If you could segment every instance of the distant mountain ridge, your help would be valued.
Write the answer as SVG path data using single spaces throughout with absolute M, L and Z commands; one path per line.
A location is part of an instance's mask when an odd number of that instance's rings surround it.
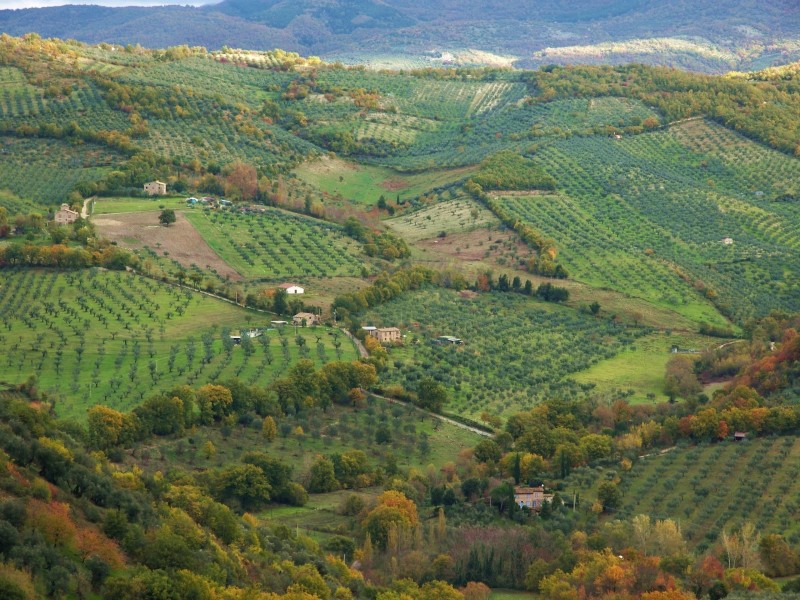
M 750 0 L 733 0 L 722 5 L 710 0 L 679 0 L 667 3 L 655 0 L 591 0 L 579 3 L 541 0 L 490 0 L 468 3 L 458 0 L 443 0 L 431 3 L 414 0 L 228 0 L 201 7 L 108 8 L 92 6 L 68 6 L 34 9 L 0 10 L 0 30 L 13 36 L 34 32 L 46 37 L 72 38 L 91 43 L 141 44 L 147 48 L 186 44 L 216 49 L 225 46 L 255 49 L 277 48 L 356 62 L 378 55 L 425 56 L 456 52 L 450 63 L 482 62 L 482 58 L 460 58 L 459 50 L 475 50 L 506 57 L 527 68 L 548 63 L 615 63 L 636 61 L 712 72 L 758 69 L 800 59 L 800 5 L 794 0 L 777 0 L 767 3 Z

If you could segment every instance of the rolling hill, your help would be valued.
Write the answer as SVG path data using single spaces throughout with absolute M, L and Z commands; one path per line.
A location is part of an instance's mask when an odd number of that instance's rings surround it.
M 796 3 L 786 0 L 767 4 L 738 0 L 720 5 L 709 1 L 666 4 L 650 0 L 595 0 L 581 3 L 525 2 L 439 2 L 431 4 L 412 0 L 351 0 L 290 2 L 270 0 L 228 0 L 204 7 L 112 8 L 70 6 L 0 12 L 0 30 L 15 36 L 34 31 L 45 37 L 73 38 L 92 43 L 141 44 L 147 47 L 161 47 L 178 44 L 201 45 L 214 50 L 226 46 L 259 49 L 279 48 L 351 62 L 380 65 L 437 66 L 444 64 L 507 64 L 513 60 L 523 67 L 565 62 L 620 63 L 635 61 L 712 72 L 760 68 L 797 59 L 800 16 Z

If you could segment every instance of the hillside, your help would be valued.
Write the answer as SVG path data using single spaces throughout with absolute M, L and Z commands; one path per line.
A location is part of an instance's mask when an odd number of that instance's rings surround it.
M 333 64 L 284 50 L 119 47 L 29 36 L 0 38 L 0 539 L 0 598 L 196 598 L 204 600 L 612 600 L 682 600 L 779 589 L 774 578 L 800 575 L 800 537 L 794 524 L 800 407 L 800 188 L 800 91 L 797 66 L 717 76 L 644 65 L 382 71 Z M 254 18 L 319 19 L 344 5 L 370 14 L 378 28 L 404 16 L 411 5 L 357 4 L 260 4 L 237 2 L 221 7 Z M 650 4 L 605 2 L 604 19 Z M 800 579 L 783 581 L 786 590 L 800 589 Z
M 745 0 L 727 1 L 723 7 L 711 2 L 684 2 L 677 6 L 646 0 L 596 0 L 581 3 L 525 2 L 476 2 L 466 7 L 460 2 L 427 3 L 410 0 L 351 0 L 290 2 L 275 0 L 227 0 L 206 7 L 110 8 L 70 6 L 0 12 L 0 29 L 14 36 L 34 32 L 46 37 L 72 38 L 91 43 L 141 44 L 149 48 L 180 44 L 199 45 L 215 50 L 225 46 L 266 50 L 276 48 L 323 56 L 327 59 L 383 66 L 425 67 L 446 64 L 486 64 L 496 66 L 514 61 L 525 68 L 554 63 L 615 63 L 638 62 L 713 72 L 761 68 L 797 59 L 798 8 L 789 0 L 759 6 Z

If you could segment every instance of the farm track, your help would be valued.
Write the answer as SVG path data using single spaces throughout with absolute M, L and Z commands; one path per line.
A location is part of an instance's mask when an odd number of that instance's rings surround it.
M 380 395 L 367 390 L 367 393 L 375 397 L 386 401 L 392 404 L 398 404 L 412 407 L 417 411 L 422 412 L 449 424 L 451 424 L 461 429 L 475 433 L 484 437 L 494 438 L 494 434 L 478 428 L 466 424 L 441 414 L 435 413 L 424 409 L 417 406 L 412 403 Z
M 89 209 L 88 209 L 90 202 L 94 201 L 97 198 L 94 196 L 88 197 L 90 198 L 85 199 L 81 211 L 81 218 L 85 220 L 88 219 L 89 213 Z

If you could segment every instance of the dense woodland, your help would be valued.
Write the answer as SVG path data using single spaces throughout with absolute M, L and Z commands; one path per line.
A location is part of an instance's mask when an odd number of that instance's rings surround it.
M 800 248 L 797 180 L 800 94 L 796 67 L 716 77 L 652 67 L 547 67 L 538 71 L 439 69 L 387 73 L 333 65 L 281 51 L 248 54 L 183 47 L 154 51 L 5 35 L 0 38 L 0 316 L 0 450 L 0 596 L 5 598 L 424 599 L 484 599 L 504 588 L 551 598 L 719 598 L 739 592 L 800 590 L 800 530 L 796 528 L 800 378 Z M 553 497 L 537 511 L 519 507 L 513 494 L 519 485 L 541 486 Z M 89 216 L 59 227 L 51 218 L 62 202 Z M 363 326 L 400 327 L 402 337 L 383 346 Z M 177 195 L 148 199 L 141 189 L 159 178 Z M 769 491 L 738 503 L 749 476 Z M 184 237 L 210 250 L 185 257 L 175 240 Z M 310 290 L 301 298 L 286 294 L 285 282 L 298 281 Z M 648 490 L 662 484 L 671 488 L 655 499 Z

